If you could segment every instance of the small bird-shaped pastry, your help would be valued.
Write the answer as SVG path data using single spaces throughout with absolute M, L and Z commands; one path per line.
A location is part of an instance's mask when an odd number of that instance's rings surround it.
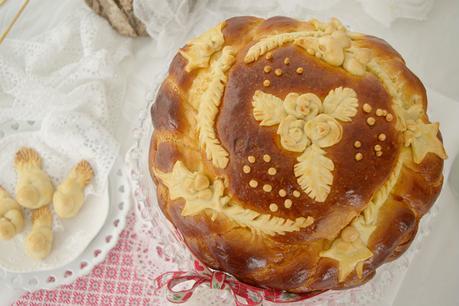
M 49 204 L 51 202 L 54 188 L 48 175 L 42 168 L 42 162 L 38 153 L 34 150 L 30 148 L 22 148 L 16 153 L 15 162 L 15 166 L 18 176 L 16 187 L 16 199 L 21 206 L 32 209 L 39 208 Z
M 46 258 L 49 254 L 51 250 L 53 242 L 52 221 L 52 215 L 49 206 L 45 206 L 38 209 L 32 210 L 32 231 L 28 236 L 25 243 L 26 251 L 29 256 L 35 259 L 39 259 L 40 260 Z
M 7 191 L 0 186 L 0 240 L 8 240 L 14 237 L 17 233 L 21 232 L 24 226 L 24 219 L 22 207 L 9 195 Z
M 90 164 L 86 160 L 82 160 L 72 169 L 67 177 L 57 188 L 56 192 L 54 193 L 53 200 L 54 208 L 59 217 L 64 218 L 72 218 L 79 212 L 84 202 L 84 189 L 91 181 L 94 175 Z

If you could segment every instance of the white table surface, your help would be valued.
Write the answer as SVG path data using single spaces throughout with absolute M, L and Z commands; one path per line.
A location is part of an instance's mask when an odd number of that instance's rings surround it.
M 424 84 L 435 90 L 431 92 L 433 96 L 442 94 L 459 103 L 459 28 L 459 0 L 437 0 L 433 10 L 426 21 L 397 20 L 390 28 L 386 28 L 364 14 L 360 6 L 352 1 L 341 1 L 328 13 L 317 13 L 318 17 L 332 15 L 345 19 L 352 18 L 354 30 L 373 34 L 382 37 L 392 44 L 405 58 L 409 67 L 423 80 Z M 422 252 L 416 255 L 393 305 L 402 306 L 411 305 L 428 306 L 435 305 L 448 306 L 459 305 L 459 213 L 459 199 L 451 199 L 442 203 L 439 215 L 435 217 L 430 235 L 423 242 Z M 148 76 L 165 64 L 160 57 L 155 57 L 153 42 L 146 38 L 136 39 L 133 45 L 134 55 L 123 63 L 124 73 L 129 76 L 126 98 L 123 114 L 124 119 L 119 126 L 118 136 L 122 141 L 122 151 L 126 151 L 130 144 L 129 131 L 133 126 L 139 113 L 145 106 L 145 94 L 151 87 L 152 81 Z M 57 1 L 53 0 L 31 0 L 29 6 L 10 34 L 10 38 L 26 39 L 49 29 L 58 24 L 76 9 L 84 5 L 82 0 Z M 21 1 L 17 0 L 10 0 L 0 8 L 0 31 L 10 21 Z M 14 301 L 22 292 L 6 288 L 0 283 L 0 305 L 6 305 Z M 447 197 L 453 196 L 449 192 Z

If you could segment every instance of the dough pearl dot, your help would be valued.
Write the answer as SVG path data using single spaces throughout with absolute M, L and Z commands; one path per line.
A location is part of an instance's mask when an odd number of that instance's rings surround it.
M 270 162 L 271 160 L 271 159 L 270 155 L 266 154 L 264 155 L 263 156 L 263 160 L 266 162 Z
M 366 121 L 368 122 L 366 123 L 370 126 L 372 126 L 376 123 L 376 119 L 373 117 L 368 117 Z
M 271 203 L 269 206 L 270 211 L 274 212 L 278 211 L 278 205 L 274 203 Z
M 369 113 L 372 111 L 372 107 L 367 103 L 365 103 L 362 108 L 364 112 Z

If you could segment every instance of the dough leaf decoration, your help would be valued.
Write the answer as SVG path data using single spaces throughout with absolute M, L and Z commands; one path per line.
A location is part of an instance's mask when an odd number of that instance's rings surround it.
M 353 89 L 349 88 L 338 87 L 338 88 L 331 90 L 325 98 L 323 104 L 324 113 L 329 115 L 340 121 L 347 122 L 351 121 L 353 117 L 357 114 L 358 102 L 356 93 Z
M 305 192 L 312 198 L 319 202 L 324 202 L 329 194 L 333 180 L 333 176 L 332 172 L 334 169 L 334 163 L 326 156 L 326 152 L 316 145 L 312 143 L 298 158 L 298 162 L 294 167 L 294 172 L 299 184 L 303 190 Z
M 257 90 L 254 95 L 252 103 L 253 107 L 253 113 L 256 120 L 259 121 L 261 126 L 272 126 L 280 123 L 282 119 L 287 115 L 282 104 L 283 103 L 282 99 L 270 94 L 265 93 L 259 90 Z

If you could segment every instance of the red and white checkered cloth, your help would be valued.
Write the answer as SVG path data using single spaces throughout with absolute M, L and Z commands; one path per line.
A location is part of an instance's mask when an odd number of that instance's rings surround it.
M 95 267 L 89 275 L 78 278 L 74 283 L 62 286 L 54 290 L 42 290 L 31 293 L 26 293 L 17 301 L 13 305 L 17 306 L 28 305 L 47 305 L 51 306 L 64 305 L 142 305 L 152 304 L 154 298 L 149 296 L 148 292 L 151 285 L 139 278 L 136 273 L 134 265 L 133 254 L 132 239 L 135 239 L 134 226 L 134 217 L 132 214 L 128 217 L 126 229 L 121 234 L 118 242 L 115 248 L 110 251 L 105 261 Z

